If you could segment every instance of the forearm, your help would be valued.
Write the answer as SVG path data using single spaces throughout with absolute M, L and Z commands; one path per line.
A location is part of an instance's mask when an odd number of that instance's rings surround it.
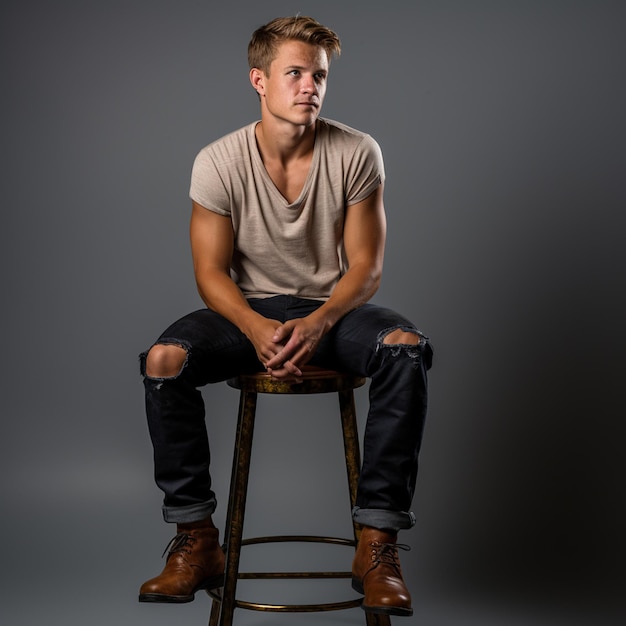
M 348 264 L 348 269 L 338 282 L 328 300 L 316 312 L 323 324 L 326 332 L 348 313 L 371 299 L 378 289 L 382 275 L 386 226 L 382 196 L 383 191 L 381 186 L 361 203 L 348 207 L 344 224 L 343 240 Z
M 379 288 L 381 277 L 381 271 L 372 267 L 368 264 L 353 265 L 342 277 L 338 282 L 329 298 L 314 314 L 324 322 L 325 332 L 329 331 L 338 321 L 348 313 L 370 300 Z
M 250 337 L 252 324 L 260 317 L 250 306 L 248 302 L 238 287 L 229 275 L 218 269 L 205 269 L 200 276 L 196 277 L 197 288 L 202 299 L 208 308 L 218 313 L 238 327 L 243 333 Z

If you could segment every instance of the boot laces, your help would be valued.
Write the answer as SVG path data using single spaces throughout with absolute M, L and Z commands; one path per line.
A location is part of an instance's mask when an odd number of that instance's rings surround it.
M 371 559 L 374 567 L 380 564 L 386 564 L 391 566 L 399 572 L 400 570 L 400 564 L 398 550 L 410 551 L 410 546 L 404 544 L 386 543 L 374 541 L 370 543 L 371 549 Z
M 162 555 L 163 558 L 167 552 L 169 559 L 169 556 L 176 552 L 183 552 L 191 553 L 190 544 L 195 543 L 196 539 L 192 534 L 181 532 L 174 536 L 167 545 Z

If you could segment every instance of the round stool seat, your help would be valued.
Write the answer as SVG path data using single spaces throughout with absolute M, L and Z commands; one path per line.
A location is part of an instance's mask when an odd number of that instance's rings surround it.
M 274 379 L 267 372 L 263 371 L 256 373 L 241 375 L 228 381 L 228 385 L 234 388 L 249 392 L 275 394 L 313 394 L 337 392 L 355 389 L 365 384 L 366 379 L 332 370 L 324 369 L 312 366 L 303 366 L 301 382 L 289 381 L 282 381 Z

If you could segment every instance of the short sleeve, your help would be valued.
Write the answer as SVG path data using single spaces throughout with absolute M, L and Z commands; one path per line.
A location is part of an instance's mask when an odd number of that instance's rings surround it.
M 197 154 L 192 169 L 189 197 L 204 207 L 223 216 L 231 216 L 230 198 L 222 177 L 216 164 L 215 158 L 209 145 Z
M 364 135 L 362 140 L 358 144 L 350 162 L 347 173 L 346 200 L 347 205 L 355 204 L 365 199 L 379 186 L 383 183 L 385 177 L 383 156 L 379 144 L 369 135 Z

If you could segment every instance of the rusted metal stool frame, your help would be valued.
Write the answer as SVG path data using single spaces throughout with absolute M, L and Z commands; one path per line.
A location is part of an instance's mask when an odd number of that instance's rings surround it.
M 227 381 L 229 385 L 240 390 L 240 400 L 226 526 L 226 564 L 224 588 L 208 592 L 213 599 L 209 626 L 232 626 L 235 608 L 280 612 L 315 612 L 339 610 L 360 606 L 361 597 L 343 602 L 308 604 L 264 604 L 244 601 L 236 598 L 237 580 L 242 579 L 310 579 L 351 578 L 351 572 L 239 572 L 241 548 L 247 545 L 280 542 L 307 542 L 331 544 L 355 547 L 360 533 L 359 525 L 353 524 L 354 539 L 321 536 L 285 535 L 242 539 L 253 435 L 258 393 L 281 394 L 302 394 L 337 393 L 339 398 L 345 457 L 351 508 L 355 504 L 360 465 L 360 450 L 353 390 L 363 385 L 366 379 L 345 375 L 334 371 L 305 368 L 302 383 L 274 382 L 269 375 L 262 373 L 244 376 Z M 369 613 L 365 613 L 367 626 L 390 626 L 390 616 Z

